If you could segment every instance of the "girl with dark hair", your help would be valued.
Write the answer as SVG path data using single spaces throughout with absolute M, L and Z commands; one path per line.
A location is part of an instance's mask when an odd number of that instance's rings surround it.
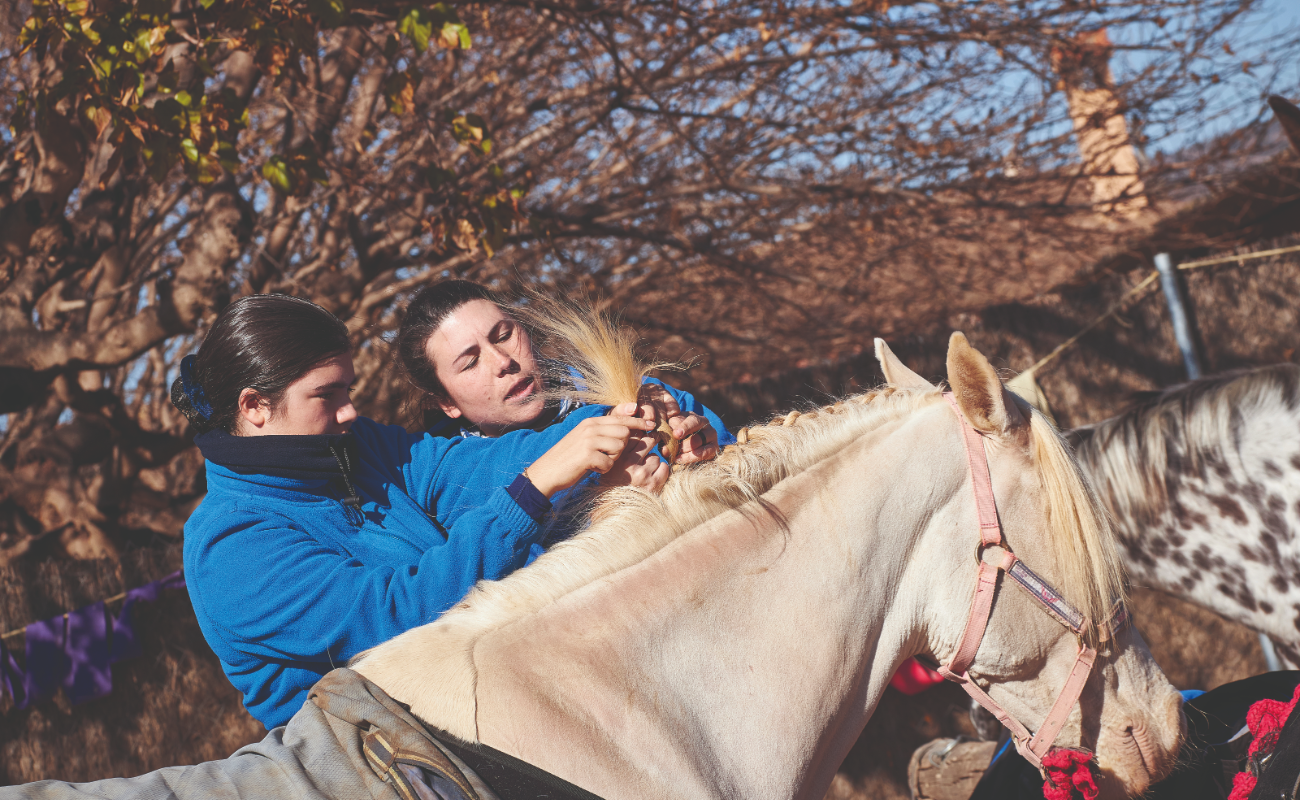
M 539 430 L 564 419 L 578 404 L 568 399 L 547 403 L 546 376 L 534 347 L 531 332 L 496 294 L 481 285 L 462 280 L 449 280 L 427 287 L 417 294 L 406 310 L 396 344 L 401 361 L 410 381 L 423 395 L 424 427 L 435 436 L 478 435 L 492 437 L 523 428 Z M 679 464 L 712 459 L 719 447 L 735 442 L 720 418 L 688 394 L 650 377 L 644 382 L 658 386 L 675 424 L 685 433 Z M 636 451 L 644 455 L 643 465 L 634 473 L 639 485 L 656 489 L 666 478 L 669 466 L 648 452 L 654 441 L 644 436 Z
M 185 525 L 184 555 L 187 583 L 200 626 L 251 714 L 270 728 L 287 722 L 318 678 L 359 652 L 440 615 L 482 578 L 496 579 L 522 566 L 541 534 L 539 519 L 551 505 L 547 496 L 575 484 L 591 470 L 608 474 L 639 465 L 621 457 L 630 439 L 652 429 L 655 423 L 635 417 L 637 405 L 582 408 L 544 431 L 521 430 L 495 440 L 416 435 L 357 416 L 349 396 L 354 377 L 347 328 L 330 313 L 308 301 L 286 296 L 249 296 L 234 303 L 221 314 L 195 356 L 186 356 L 170 396 L 198 433 L 195 440 L 206 460 L 207 495 Z M 546 481 L 542 490 L 532 480 L 533 470 Z

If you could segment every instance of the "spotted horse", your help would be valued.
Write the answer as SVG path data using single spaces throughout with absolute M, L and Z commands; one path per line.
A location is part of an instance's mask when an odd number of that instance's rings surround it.
M 1281 659 L 1292 668 L 1300 667 L 1300 366 L 1281 364 L 1208 377 L 1149 395 L 1121 415 L 1068 432 L 1081 464 L 1111 515 L 1133 583 L 1160 589 L 1213 610 L 1271 637 Z

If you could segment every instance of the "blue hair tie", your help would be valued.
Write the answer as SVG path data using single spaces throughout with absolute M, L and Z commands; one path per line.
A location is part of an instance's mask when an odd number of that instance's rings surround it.
M 180 376 L 182 384 L 182 389 L 190 401 L 192 408 L 206 421 L 213 415 L 213 409 L 207 399 L 202 386 L 193 377 L 193 369 L 196 362 L 196 355 L 188 355 L 182 361 L 180 367 Z

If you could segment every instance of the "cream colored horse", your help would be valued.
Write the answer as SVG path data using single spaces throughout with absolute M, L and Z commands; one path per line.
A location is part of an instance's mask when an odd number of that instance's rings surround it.
M 502 581 L 481 584 L 454 610 L 359 657 L 353 667 L 432 725 L 517 756 L 606 798 L 821 798 L 901 661 L 917 654 L 947 663 L 963 635 L 975 583 L 976 511 L 958 417 L 938 391 L 909 371 L 878 342 L 891 387 L 754 430 L 715 462 L 679 471 L 659 498 L 624 489 L 602 499 L 589 529 Z M 1003 389 L 988 361 L 954 333 L 948 357 L 949 380 L 963 416 L 983 435 L 999 512 L 1010 548 L 1092 619 L 1104 619 L 1123 584 L 1112 535 L 1053 428 Z M 1108 798 L 1140 792 L 1169 771 L 1183 731 L 1179 697 L 1161 674 L 1137 632 L 1128 627 L 1103 652 L 1057 743 L 1096 750 Z M 1076 658 L 1078 640 L 1023 593 L 1005 585 L 999 588 L 988 629 L 969 672 L 992 697 L 1031 730 L 1041 725 Z

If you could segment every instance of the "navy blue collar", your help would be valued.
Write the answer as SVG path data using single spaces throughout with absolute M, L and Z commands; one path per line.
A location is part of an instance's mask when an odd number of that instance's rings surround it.
M 347 495 L 342 501 L 349 511 L 349 519 L 357 525 L 361 500 L 355 489 L 353 478 L 359 459 L 357 443 L 354 434 L 305 435 L 235 436 L 220 430 L 214 430 L 196 436 L 195 441 L 205 459 L 240 474 L 261 474 L 293 479 L 341 478 Z
M 338 476 L 343 469 L 336 453 L 346 453 L 350 462 L 357 461 L 356 440 L 352 434 L 310 435 L 235 436 L 220 430 L 214 430 L 196 436 L 195 441 L 205 459 L 241 474 L 263 474 L 289 478 L 305 478 Z

